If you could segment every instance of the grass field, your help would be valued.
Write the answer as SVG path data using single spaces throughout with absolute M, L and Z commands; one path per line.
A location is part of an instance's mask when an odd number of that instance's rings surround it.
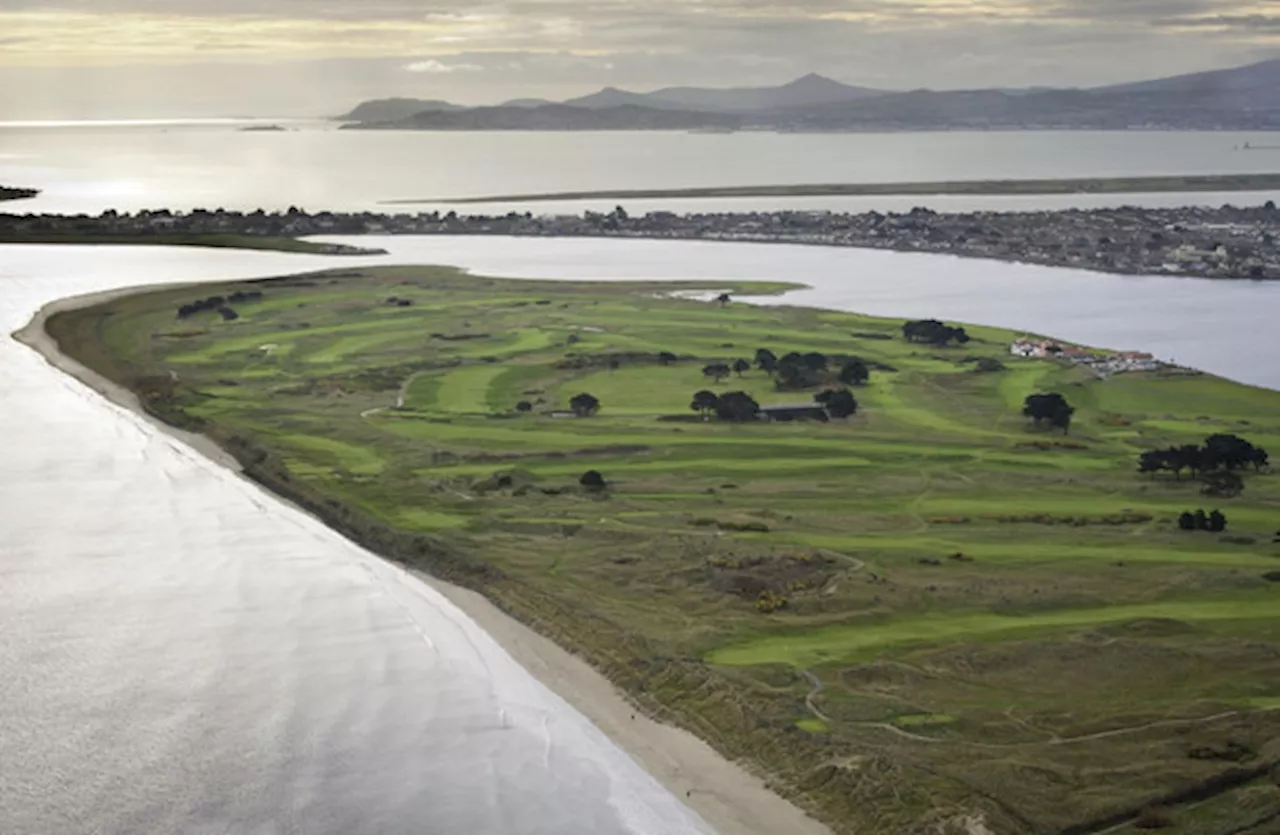
M 157 291 L 54 317 L 49 327 L 69 354 L 139 391 L 155 414 L 218 438 L 259 479 L 371 547 L 470 586 L 597 665 L 652 713 L 688 727 L 727 754 L 770 773 L 770 784 L 844 833 L 971 832 L 979 819 L 994 833 L 1126 832 L 1143 807 L 1161 804 L 1179 832 L 1262 834 L 1247 827 L 1280 801 L 1280 789 L 1259 768 L 1280 758 L 1280 587 L 1263 576 L 1280 570 L 1280 476 L 1249 472 L 1242 496 L 1211 501 L 1193 481 L 1138 476 L 1138 452 L 1229 431 L 1280 450 L 1280 394 L 1191 373 L 1127 374 L 1103 381 L 1056 361 L 1011 359 L 1006 331 L 973 327 L 974 341 L 955 349 L 905 343 L 899 322 L 809 309 L 722 305 L 664 297 L 671 284 L 502 281 L 431 268 L 397 268 L 256 282 L 262 301 L 238 305 L 235 322 L 207 313 L 178 321 L 175 309 L 199 296 L 250 286 Z M 814 391 L 782 392 L 758 369 L 714 385 L 700 373 L 705 363 L 752 357 L 758 347 L 860 356 L 874 367 L 854 418 L 826 423 L 703 423 L 688 406 L 697 389 L 746 390 L 763 404 L 809 401 Z M 1057 390 L 1078 408 L 1069 437 L 1034 429 L 1019 414 L 1026 395 Z M 1227 513 L 1227 534 L 1178 532 L 1177 514 L 1201 507 Z M 571 397 L 591 392 L 603 405 L 590 419 L 564 415 Z M 577 481 L 588 468 L 605 474 L 607 491 L 585 491 Z M 762 590 L 787 602 L 768 614 L 756 605 Z M 999 358 L 1005 370 L 975 373 L 974 358 Z M 680 358 L 661 366 L 660 350 Z

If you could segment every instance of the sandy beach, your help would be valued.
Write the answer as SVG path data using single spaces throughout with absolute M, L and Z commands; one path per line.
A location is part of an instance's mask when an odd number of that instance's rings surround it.
M 593 723 L 665 787 L 723 835 L 830 835 L 830 830 L 770 790 L 761 777 L 726 759 L 697 737 L 679 728 L 652 720 L 634 706 L 627 696 L 587 663 L 498 609 L 480 594 L 415 572 L 417 577 L 444 595 L 527 671 Z M 17 340 L 38 352 L 51 364 L 115 404 L 138 413 L 158 429 L 224 467 L 240 473 L 236 460 L 206 437 L 167 426 L 143 412 L 135 395 L 62 354 L 45 329 L 46 320 L 56 313 L 155 288 L 129 288 L 59 300 L 43 307 L 27 326 L 13 335 Z M 270 493 L 273 501 L 285 501 Z

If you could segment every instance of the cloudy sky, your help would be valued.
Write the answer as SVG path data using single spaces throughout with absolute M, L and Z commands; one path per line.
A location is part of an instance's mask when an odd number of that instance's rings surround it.
M 812 71 L 857 84 L 898 88 L 1100 84 L 1246 63 L 1280 56 L 1280 0 L 507 0 L 0 0 L 0 119 L 207 115 L 319 115 L 342 110 L 364 98 L 399 94 L 485 104 L 516 96 L 568 97 L 610 85 L 646 90 L 672 84 L 746 85 L 779 83 Z

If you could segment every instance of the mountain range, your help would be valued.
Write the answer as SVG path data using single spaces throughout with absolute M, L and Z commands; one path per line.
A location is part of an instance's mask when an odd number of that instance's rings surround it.
M 848 85 L 814 73 L 777 87 L 728 88 L 672 87 L 643 93 L 611 88 L 556 104 L 542 99 L 516 99 L 494 107 L 470 108 L 438 100 L 390 99 L 366 102 L 340 118 L 347 128 L 447 130 L 731 130 L 744 129 L 813 131 L 1007 129 L 1079 129 L 1280 130 L 1280 59 L 1242 67 L 1089 89 L 1020 88 L 895 91 Z

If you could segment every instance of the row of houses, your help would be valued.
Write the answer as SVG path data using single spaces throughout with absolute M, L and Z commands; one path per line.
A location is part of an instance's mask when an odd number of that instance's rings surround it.
M 633 217 L 620 207 L 609 213 L 587 211 L 580 215 L 534 216 L 531 212 L 464 216 L 452 211 L 408 214 L 309 212 L 293 207 L 286 212 L 205 210 L 187 212 L 145 211 L 133 214 L 108 211 L 97 217 L 49 215 L 0 215 L 0 236 L 11 238 L 76 235 L 144 236 L 159 234 L 236 234 L 268 236 L 438 234 L 593 236 L 783 242 L 939 253 L 1124 273 L 1280 280 L 1280 210 L 1270 201 L 1259 207 L 1120 208 L 1052 211 L 939 213 L 920 206 L 906 213 L 795 211 L 678 214 L 659 211 Z
M 1152 372 L 1168 366 L 1158 360 L 1151 353 L 1135 352 L 1098 353 L 1076 345 L 1065 344 L 1051 340 L 1023 340 L 1014 340 L 1010 347 L 1010 353 L 1016 357 L 1065 360 L 1088 368 L 1102 378 L 1128 372 Z

